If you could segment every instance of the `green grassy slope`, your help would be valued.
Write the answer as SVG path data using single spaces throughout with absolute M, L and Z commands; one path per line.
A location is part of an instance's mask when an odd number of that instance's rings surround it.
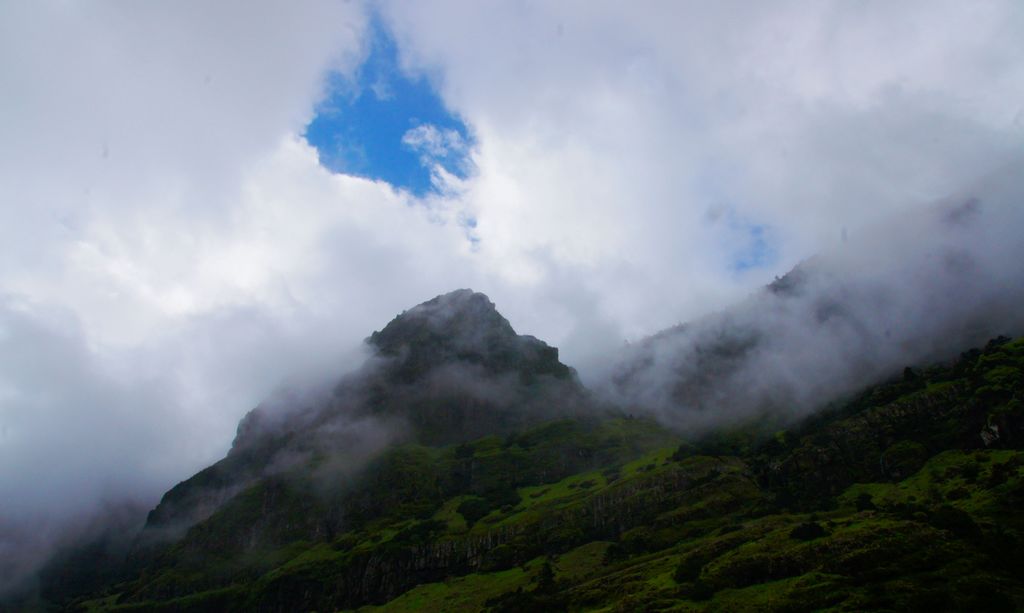
M 137 578 L 69 604 L 67 609 L 94 611 L 803 611 L 1024 610 L 1024 517 L 1018 511 L 1024 499 L 1024 342 L 999 340 L 948 365 L 912 371 L 784 430 L 770 431 L 765 424 L 735 426 L 687 441 L 647 420 L 622 417 L 600 421 L 559 420 L 520 433 L 449 447 L 400 446 L 379 457 L 343 495 L 325 497 L 298 473 L 242 493 Z M 310 533 L 311 516 L 340 510 L 347 523 L 337 533 Z M 255 530 L 271 530 L 258 547 L 246 547 L 244 536 Z

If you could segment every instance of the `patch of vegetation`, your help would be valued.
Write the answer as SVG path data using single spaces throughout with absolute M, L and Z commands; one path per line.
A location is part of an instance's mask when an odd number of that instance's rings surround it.
M 909 369 L 797 424 L 760 420 L 687 440 L 645 420 L 619 416 L 601 420 L 560 419 L 532 428 L 445 447 L 404 444 L 387 450 L 347 487 L 318 498 L 301 475 L 286 475 L 252 484 L 137 576 L 110 590 L 73 603 L 81 611 L 271 610 L 448 611 L 593 610 L 597 611 L 1022 610 L 1024 605 L 1024 433 L 1021 404 L 1024 343 L 998 339 L 950 364 Z

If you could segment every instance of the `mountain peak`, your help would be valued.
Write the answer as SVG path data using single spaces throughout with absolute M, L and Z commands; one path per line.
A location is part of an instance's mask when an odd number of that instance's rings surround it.
M 517 336 L 509 322 L 500 314 L 487 296 L 469 289 L 460 289 L 436 297 L 406 311 L 396 317 L 382 330 L 371 335 L 368 342 L 384 355 L 396 355 L 405 347 L 415 347 L 425 344 L 444 342 L 462 351 L 482 351 L 481 343 L 488 340 L 509 339 Z
M 559 362 L 557 349 L 531 336 L 518 335 L 506 318 L 502 316 L 487 296 L 469 289 L 461 289 L 436 297 L 400 314 L 381 330 L 374 333 L 366 340 L 381 356 L 397 359 L 395 374 L 401 379 L 409 381 L 440 364 L 458 362 L 474 364 L 492 373 L 516 371 L 528 376 L 543 374 L 564 378 L 571 377 L 571 369 Z

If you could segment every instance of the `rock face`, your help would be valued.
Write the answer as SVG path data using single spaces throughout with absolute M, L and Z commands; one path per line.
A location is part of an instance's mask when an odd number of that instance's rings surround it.
M 380 355 L 395 360 L 388 370 L 390 378 L 407 382 L 412 381 L 439 365 L 455 363 L 478 366 L 487 374 L 517 373 L 523 383 L 531 383 L 544 376 L 565 380 L 574 378 L 573 370 L 558 361 L 558 350 L 531 336 L 517 335 L 510 324 L 495 308 L 494 304 L 483 294 L 467 289 L 461 289 L 435 298 L 399 315 L 383 329 L 372 334 L 367 341 Z
M 401 314 L 366 340 L 380 360 L 380 371 L 359 383 L 339 386 L 335 393 L 343 396 L 358 388 L 366 394 L 367 406 L 373 414 L 403 420 L 411 425 L 415 438 L 428 444 L 453 443 L 491 434 L 503 434 L 540 420 L 578 412 L 587 399 L 574 371 L 559 361 L 557 349 L 531 336 L 518 335 L 485 295 L 465 289 L 439 296 Z

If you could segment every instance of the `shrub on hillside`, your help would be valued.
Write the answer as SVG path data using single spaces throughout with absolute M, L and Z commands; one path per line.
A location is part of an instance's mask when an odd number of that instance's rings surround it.
M 793 539 L 804 541 L 808 541 L 825 536 L 827 532 L 821 525 L 815 522 L 806 522 L 800 524 L 792 529 L 789 536 Z
M 490 503 L 485 499 L 477 497 L 471 497 L 463 501 L 456 509 L 459 514 L 463 516 L 469 525 L 473 525 L 480 519 L 490 513 L 491 509 Z

